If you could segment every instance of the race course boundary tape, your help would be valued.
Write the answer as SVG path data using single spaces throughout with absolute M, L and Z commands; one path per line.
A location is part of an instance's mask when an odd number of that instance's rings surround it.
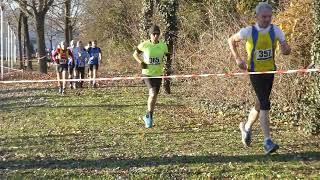
M 303 73 L 320 72 L 320 69 L 299 69 L 295 70 L 279 70 L 275 71 L 257 72 L 246 72 L 230 73 L 226 73 L 206 74 L 200 74 L 180 75 L 159 76 L 153 77 L 134 76 L 126 77 L 120 77 L 100 78 L 96 78 L 95 81 L 110 81 L 131 80 L 138 80 L 154 78 L 169 79 L 186 78 L 207 77 L 226 77 L 241 76 L 259 74 L 276 74 L 280 75 L 284 74 Z M 24 83 L 40 83 L 55 82 L 59 82 L 57 81 L 59 80 L 56 79 L 52 80 L 22 80 L 4 81 L 0 81 L 0 84 L 5 84 Z M 82 81 L 92 81 L 92 79 L 66 79 L 65 81 L 67 82 Z M 63 81 L 61 78 L 59 81 Z

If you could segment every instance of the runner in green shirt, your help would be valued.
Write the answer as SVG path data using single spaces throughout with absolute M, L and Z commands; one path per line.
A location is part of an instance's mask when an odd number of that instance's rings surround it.
M 163 41 L 159 40 L 160 34 L 160 29 L 158 25 L 153 25 L 150 29 L 150 40 L 145 41 L 139 44 L 133 55 L 136 61 L 141 65 L 142 71 L 142 76 L 147 77 L 144 81 L 149 90 L 148 105 L 147 113 L 143 118 L 146 128 L 151 128 L 153 125 L 153 114 L 158 94 L 161 86 L 162 78 L 151 78 L 163 75 L 163 69 L 164 61 L 163 63 L 164 56 L 168 54 L 168 49 L 167 44 Z M 142 60 L 140 55 L 144 58 Z

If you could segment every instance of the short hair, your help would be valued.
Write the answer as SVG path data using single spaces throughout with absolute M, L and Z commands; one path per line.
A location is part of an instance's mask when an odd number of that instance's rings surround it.
M 270 10 L 272 13 L 273 9 L 272 6 L 266 2 L 261 2 L 256 6 L 255 11 L 255 13 L 258 14 L 262 12 L 264 10 Z
M 159 33 L 160 35 L 160 27 L 157 25 L 152 25 L 149 30 L 150 35 L 151 34 L 155 33 Z

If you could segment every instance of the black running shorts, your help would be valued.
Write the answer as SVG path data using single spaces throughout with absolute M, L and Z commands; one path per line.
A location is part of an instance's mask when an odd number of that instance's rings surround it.
M 155 90 L 156 93 L 159 93 L 162 81 L 162 78 L 147 78 L 149 79 L 144 79 L 144 82 L 148 88 L 148 89 L 152 89 L 151 88 Z M 143 77 L 147 77 L 149 76 L 143 75 Z
M 256 99 L 255 108 L 257 111 L 262 110 L 270 110 L 271 107 L 270 102 L 270 96 L 272 89 L 274 78 L 274 74 L 262 74 L 258 75 L 250 75 L 250 80 L 253 87 L 256 95 Z

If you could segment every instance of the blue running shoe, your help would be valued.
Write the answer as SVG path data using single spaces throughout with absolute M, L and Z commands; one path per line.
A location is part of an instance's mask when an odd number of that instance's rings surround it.
M 150 114 L 151 113 L 147 113 L 143 118 L 143 119 L 145 123 L 145 127 L 148 128 L 152 128 L 153 124 L 153 120 Z
M 245 123 L 243 122 L 242 121 L 239 125 L 239 126 L 241 133 L 242 143 L 247 147 L 249 147 L 251 145 L 252 139 L 252 135 L 251 130 L 247 131 L 245 129 Z
M 264 142 L 264 146 L 265 154 L 267 155 L 275 152 L 279 149 L 279 145 L 278 145 L 274 143 L 273 143 L 271 139 L 269 139 Z

